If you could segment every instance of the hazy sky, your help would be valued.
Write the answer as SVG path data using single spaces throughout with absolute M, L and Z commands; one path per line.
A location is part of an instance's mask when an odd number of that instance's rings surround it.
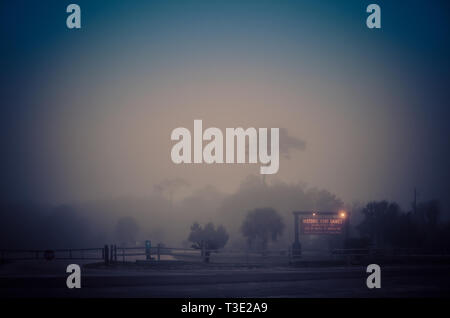
M 421 199 L 438 198 L 446 202 L 450 190 L 449 94 L 449 7 L 444 1 L 341 1 L 173 1 L 76 1 L 82 10 L 82 30 L 67 30 L 65 8 L 71 1 L 2 1 L 0 7 L 1 61 L 1 191 L 4 198 L 58 203 L 126 195 L 145 196 L 155 190 L 155 185 L 180 177 L 194 189 L 210 184 L 222 191 L 235 191 L 246 176 L 259 173 L 259 165 L 174 165 L 170 158 L 170 132 L 177 127 L 186 127 L 193 131 L 193 119 L 202 119 L 204 127 L 281 127 L 293 138 L 280 140 L 281 144 L 295 140 L 305 146 L 289 149 L 289 156 L 282 156 L 278 174 L 266 177 L 266 181 L 304 182 L 313 187 L 325 188 L 346 202 L 385 199 L 396 200 L 406 207 L 412 199 L 413 187 L 417 186 Z M 382 30 L 369 30 L 365 25 L 366 5 L 377 2 L 382 8 Z

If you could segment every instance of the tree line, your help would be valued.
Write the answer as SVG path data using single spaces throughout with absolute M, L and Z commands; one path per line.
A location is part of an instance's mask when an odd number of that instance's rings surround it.
M 343 248 L 365 248 L 369 247 L 382 248 L 410 248 L 435 249 L 450 248 L 450 222 L 441 220 L 442 216 L 439 202 L 435 200 L 415 204 L 411 211 L 403 211 L 397 203 L 385 201 L 371 201 L 361 208 L 352 211 L 351 216 L 359 216 L 360 221 L 356 224 L 352 224 L 351 234 L 343 242 Z M 248 248 L 255 251 L 266 251 L 271 242 L 275 242 L 282 235 L 285 228 L 285 223 L 279 212 L 270 208 L 258 208 L 248 211 L 242 222 L 239 233 L 246 239 Z M 227 230 L 220 224 L 216 229 L 213 223 L 207 223 L 204 228 L 196 222 L 191 227 L 191 231 L 188 240 L 193 243 L 191 247 L 200 249 L 204 247 L 211 250 L 223 248 L 227 244 L 229 237 Z

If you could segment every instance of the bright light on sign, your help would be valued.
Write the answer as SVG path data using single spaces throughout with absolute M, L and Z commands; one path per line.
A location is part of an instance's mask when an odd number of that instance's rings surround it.
M 301 229 L 302 234 L 312 235 L 335 234 L 341 234 L 343 230 L 344 220 L 343 218 L 302 218 L 300 223 Z
M 347 215 L 345 211 L 344 210 L 340 210 L 339 212 L 339 216 L 342 218 L 346 218 Z

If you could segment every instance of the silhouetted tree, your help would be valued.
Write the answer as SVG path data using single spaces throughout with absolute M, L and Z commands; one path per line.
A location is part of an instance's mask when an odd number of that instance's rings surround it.
M 421 220 L 424 224 L 429 230 L 435 230 L 437 226 L 439 218 L 440 211 L 439 206 L 439 204 L 437 200 L 429 200 L 431 201 L 422 202 L 417 205 L 417 213 L 421 216 Z
M 272 208 L 258 208 L 248 212 L 241 227 L 241 232 L 247 239 L 250 247 L 255 240 L 259 240 L 261 244 L 261 249 L 264 253 L 270 240 L 275 241 L 282 233 L 284 229 L 284 224 L 280 215 Z
M 440 211 L 439 202 L 436 200 L 431 200 L 423 202 L 417 204 L 417 208 L 414 217 L 414 221 L 417 226 L 421 241 L 421 245 L 424 247 L 428 247 L 433 248 L 441 245 L 439 241 L 439 233 L 440 229 L 439 222 Z
M 119 219 L 116 225 L 115 230 L 115 238 L 121 243 L 126 245 L 127 244 L 133 244 L 136 242 L 136 238 L 139 231 L 139 227 L 134 218 L 127 216 L 128 217 L 123 217 Z
M 216 229 L 213 223 L 206 224 L 204 228 L 196 222 L 191 226 L 191 231 L 188 240 L 193 243 L 192 247 L 197 249 L 201 249 L 204 247 L 210 250 L 216 250 L 224 247 L 229 239 L 229 236 L 225 228 L 221 224 Z
M 384 201 L 368 203 L 361 211 L 364 217 L 363 221 L 357 227 L 362 237 L 368 237 L 376 247 L 425 248 L 433 248 L 447 246 L 442 238 L 445 237 L 447 229 L 439 223 L 439 214 L 440 216 L 439 202 L 435 200 L 431 200 L 417 204 L 417 208 L 410 212 L 406 213 L 402 213 L 399 207 L 396 203 Z
M 400 209 L 397 203 L 394 202 L 390 203 L 386 201 L 374 202 L 370 202 L 363 208 L 362 213 L 364 216 L 364 220 L 357 226 L 362 236 L 365 236 L 370 238 L 373 244 L 378 247 L 384 247 L 387 245 L 392 245 L 398 232 L 397 232 L 400 216 Z

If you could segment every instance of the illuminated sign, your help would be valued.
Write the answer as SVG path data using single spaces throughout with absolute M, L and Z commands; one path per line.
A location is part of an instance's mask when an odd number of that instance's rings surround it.
M 300 223 L 301 229 L 302 234 L 311 235 L 337 234 L 342 234 L 343 230 L 344 220 L 343 218 L 302 218 Z

